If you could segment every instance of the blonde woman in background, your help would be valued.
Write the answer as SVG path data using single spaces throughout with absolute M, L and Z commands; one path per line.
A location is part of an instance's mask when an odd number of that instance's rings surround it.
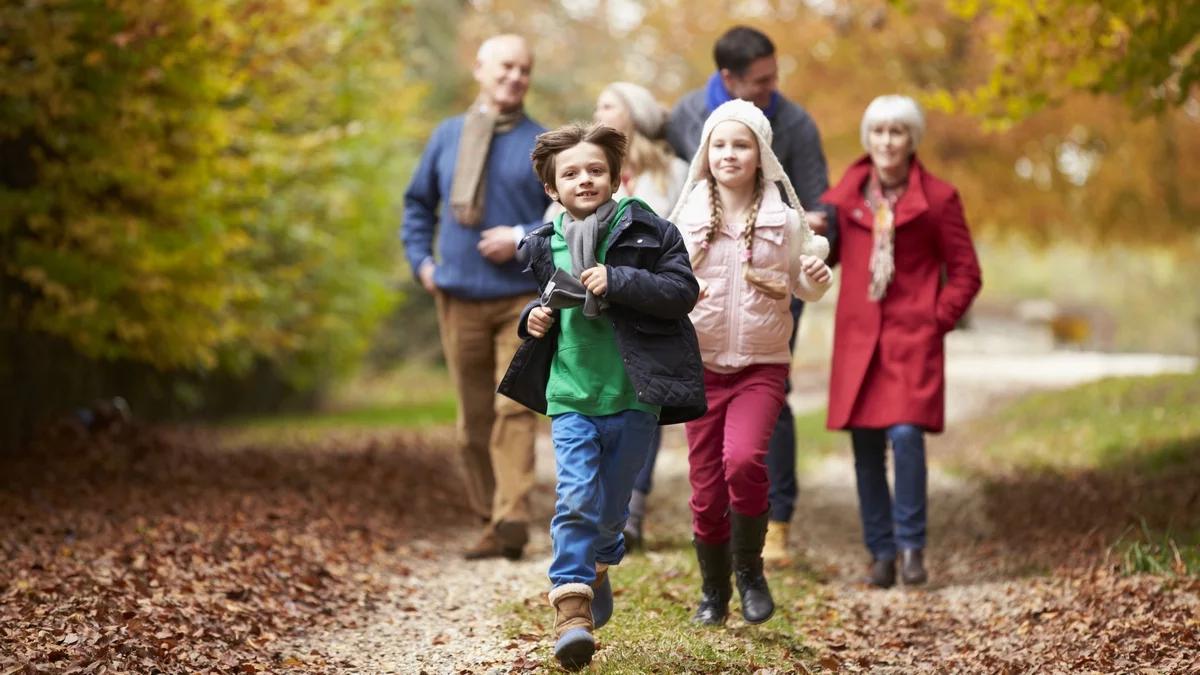
M 605 87 L 598 97 L 594 119 L 623 133 L 630 141 L 620 177 L 620 186 L 613 198 L 632 196 L 642 199 L 656 214 L 666 217 L 678 199 L 687 174 L 688 163 L 677 157 L 664 138 L 668 112 L 645 87 L 628 82 L 615 82 Z M 652 487 L 652 476 L 660 443 L 660 437 L 657 430 L 646 461 L 636 479 L 625 530 L 626 543 L 632 548 L 639 548 L 642 543 L 646 499 Z
M 629 148 L 621 173 L 621 184 L 615 197 L 634 196 L 643 200 L 658 214 L 665 217 L 677 200 L 687 172 L 687 162 L 677 157 L 664 138 L 668 112 L 645 87 L 627 82 L 613 82 L 606 87 L 598 96 L 594 119 L 623 133 L 629 140 Z

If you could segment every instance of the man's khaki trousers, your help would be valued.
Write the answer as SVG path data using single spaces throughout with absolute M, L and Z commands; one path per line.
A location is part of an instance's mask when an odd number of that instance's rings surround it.
M 489 300 L 465 300 L 438 291 L 436 299 L 442 345 L 450 373 L 456 387 L 458 400 L 458 439 L 470 509 L 494 526 L 503 521 L 529 523 L 529 496 L 535 481 L 534 445 L 537 421 L 536 413 L 495 391 L 520 343 L 517 333 L 518 320 L 523 309 L 535 296 L 525 295 Z

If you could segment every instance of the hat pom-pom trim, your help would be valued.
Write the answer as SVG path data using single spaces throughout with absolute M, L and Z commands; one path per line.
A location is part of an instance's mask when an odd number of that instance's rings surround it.
M 820 258 L 822 260 L 827 260 L 830 252 L 830 247 L 828 239 L 824 236 L 813 234 L 804 248 L 804 253 Z

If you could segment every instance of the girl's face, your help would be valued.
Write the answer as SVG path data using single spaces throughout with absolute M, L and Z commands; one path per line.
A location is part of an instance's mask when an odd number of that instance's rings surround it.
M 615 94 L 609 91 L 604 91 L 599 96 L 594 114 L 594 121 L 598 122 L 617 130 L 629 137 L 633 129 L 631 116 L 620 98 Z
M 912 138 L 907 126 L 899 122 L 891 121 L 871 126 L 868 130 L 868 152 L 875 167 L 880 170 L 895 170 L 903 168 L 907 163 L 912 153 Z
M 753 185 L 760 163 L 760 156 L 758 142 L 752 131 L 743 123 L 732 120 L 727 120 L 718 124 L 710 135 L 708 149 L 708 169 L 719 184 L 730 189 L 739 189 Z

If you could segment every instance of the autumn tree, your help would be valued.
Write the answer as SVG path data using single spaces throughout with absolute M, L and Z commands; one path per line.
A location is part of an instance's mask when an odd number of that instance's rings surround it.
M 376 323 L 393 301 L 397 188 L 412 161 L 423 88 L 406 73 L 403 50 L 408 34 L 408 3 L 377 0 L 290 2 L 267 0 L 85 0 L 77 2 L 6 3 L 0 10 L 0 156 L 0 277 L 4 328 L 61 337 L 87 357 L 138 361 L 165 370 L 241 369 L 266 359 L 299 383 L 347 367 L 366 347 Z
M 992 61 L 985 83 L 945 93 L 960 108 L 1002 124 L 1021 119 L 1047 106 L 1063 102 L 1073 93 L 1083 91 L 1118 96 L 1138 113 L 1157 112 L 1185 105 L 1200 106 L 1194 97 L 1200 77 L 1200 5 L 1192 0 L 1068 0 L 1052 2 L 1029 2 L 1021 0 L 951 0 L 948 4 L 958 16 L 982 24 Z M 916 5 L 908 0 L 893 3 L 910 10 Z

